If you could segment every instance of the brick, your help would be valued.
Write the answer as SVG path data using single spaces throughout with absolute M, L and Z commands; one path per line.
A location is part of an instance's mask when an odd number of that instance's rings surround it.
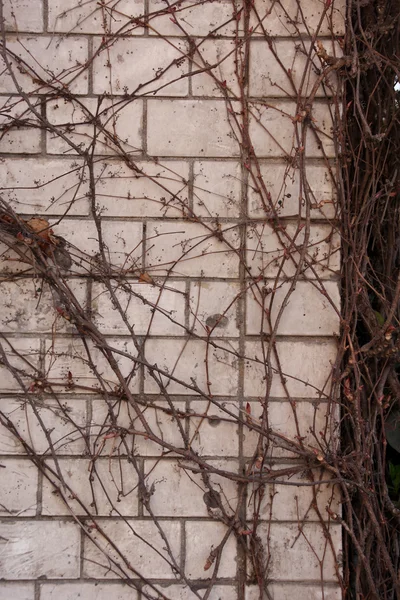
M 297 128 L 301 128 L 302 123 L 297 121 L 296 105 L 290 102 L 272 100 L 266 105 L 255 105 L 252 111 L 252 116 L 250 121 L 249 132 L 255 153 L 259 157 L 290 157 L 298 150 L 298 143 L 295 133 Z M 312 109 L 313 126 L 319 137 L 319 142 L 315 137 L 312 127 L 308 127 L 306 139 L 306 157 L 321 158 L 325 155 L 333 158 L 336 154 L 333 133 L 333 120 L 331 112 L 332 108 L 327 104 L 320 102 L 314 102 Z
M 152 275 L 171 273 L 178 276 L 238 277 L 239 259 L 236 250 L 240 245 L 239 233 L 233 224 L 222 224 L 220 230 L 212 224 L 201 224 L 176 221 L 172 223 L 149 222 L 147 227 L 146 270 Z M 228 244 L 219 239 L 221 234 Z M 212 233 L 217 231 L 217 235 Z
M 300 397 L 319 398 L 329 394 L 331 384 L 330 380 L 334 363 L 336 359 L 337 347 L 335 340 L 308 340 L 300 341 L 278 340 L 277 345 L 277 350 L 289 393 L 293 397 Z M 245 395 L 250 396 L 259 396 L 265 394 L 266 385 L 262 351 L 260 342 L 248 342 L 246 346 L 245 377 Z M 278 373 L 273 372 L 273 379 L 270 393 L 272 397 L 286 397 Z M 276 363 L 271 353 L 272 366 L 276 369 Z M 292 360 L 296 356 L 301 356 L 301 360 Z M 254 362 L 256 356 L 260 362 Z M 268 342 L 264 345 L 267 349 Z
M 190 579 L 200 579 L 209 578 L 212 576 L 215 564 L 208 570 L 205 571 L 204 568 L 211 551 L 217 547 L 222 541 L 226 532 L 226 527 L 222 524 L 217 522 L 197 521 L 191 521 L 185 523 L 186 543 L 186 561 L 185 570 L 186 576 Z M 222 553 L 217 578 L 234 578 L 236 575 L 236 542 L 232 533 L 225 544 Z
M 41 32 L 43 29 L 43 8 L 41 0 L 33 2 L 30 0 L 10 0 L 4 3 L 3 12 L 3 17 L 5 21 L 5 27 L 6 31 L 11 31 L 20 32 L 24 31 L 33 32 Z
M 126 521 L 102 521 L 102 530 L 114 540 L 118 540 L 118 548 L 133 566 L 144 577 L 153 578 L 156 573 L 158 578 L 169 579 L 174 578 L 165 544 L 159 533 L 155 524 L 151 521 L 130 520 Z M 119 579 L 118 569 L 113 566 L 114 572 L 109 570 L 109 559 L 90 540 L 86 538 L 84 542 L 84 577 Z M 181 529 L 179 522 L 163 521 L 160 525 L 168 541 L 174 558 L 179 566 Z M 102 537 L 94 530 L 91 535 L 106 551 L 109 556 L 121 562 L 110 545 L 104 542 Z
M 221 409 L 215 403 L 211 404 L 205 401 L 192 401 L 190 404 L 190 411 L 196 415 L 190 419 L 190 425 L 189 434 L 192 448 L 201 455 L 206 456 L 238 456 L 239 446 L 238 426 L 234 419 L 222 409 L 224 408 L 237 416 L 237 405 L 232 402 L 220 402 Z
M 150 505 L 153 515 L 167 517 L 207 517 L 208 513 L 205 496 L 209 489 L 203 483 L 201 475 L 193 473 L 189 469 L 185 470 L 185 464 L 172 460 L 160 459 L 162 460 L 146 460 L 145 465 L 145 478 L 147 489 L 154 490 L 150 498 Z M 236 508 L 236 501 L 238 493 L 236 483 L 211 473 L 210 478 L 213 488 L 220 496 L 221 501 L 228 514 L 233 514 Z M 230 471 L 237 471 L 237 461 L 211 461 L 207 463 L 212 466 Z M 170 502 L 172 497 L 174 501 Z
M 81 391 L 95 391 L 100 389 L 100 382 L 88 363 L 88 355 L 80 339 L 76 338 L 64 339 L 59 338 L 52 342 L 46 342 L 45 366 L 48 380 L 59 389 L 73 393 L 80 391 L 80 386 L 84 386 Z M 124 378 L 129 377 L 129 387 L 132 393 L 136 393 L 139 389 L 138 372 L 133 359 L 137 354 L 132 341 L 125 341 L 112 338 L 109 342 L 110 347 L 129 354 L 132 359 L 115 352 L 113 354 Z M 94 347 L 89 340 L 88 345 L 91 359 L 102 379 L 103 384 L 111 391 L 120 385 L 117 375 L 113 371 L 109 363 L 98 347 Z M 70 371 L 72 379 L 68 378 Z
M 340 321 L 340 298 L 338 282 L 328 281 L 323 284 L 327 293 L 328 297 L 322 294 L 319 284 L 306 281 L 298 281 L 294 290 L 289 297 L 288 302 L 283 311 L 277 330 L 277 335 L 339 335 Z M 271 333 L 268 317 L 269 313 L 273 329 L 277 322 L 277 318 L 291 286 L 290 282 L 280 282 L 268 281 L 261 285 L 254 285 L 247 291 L 246 302 L 246 313 L 247 317 L 246 328 L 247 335 L 259 335 L 261 331 Z M 334 307 L 330 304 L 329 299 L 333 302 Z M 273 291 L 276 282 L 277 290 Z
M 247 233 L 247 265 L 254 277 L 261 275 L 265 277 L 277 276 L 278 272 L 281 277 L 291 277 L 295 274 L 304 242 L 305 229 L 293 223 L 285 225 L 283 230 L 276 232 L 271 224 L 264 223 L 249 226 Z M 313 279 L 317 276 L 324 280 L 337 276 L 340 271 L 340 236 L 330 224 L 311 224 L 301 274 Z
M 317 55 L 317 48 L 316 44 L 310 50 L 310 42 L 300 41 L 297 45 L 293 41 L 277 40 L 271 49 L 267 41 L 256 40 L 250 44 L 250 58 L 249 91 L 250 96 L 259 97 L 288 97 L 307 96 L 313 91 L 322 70 L 327 66 Z M 318 87 L 316 95 L 324 97 L 331 95 L 337 86 L 337 78 L 334 72 L 329 74 Z M 323 45 L 330 56 L 342 56 L 342 51 L 331 42 L 324 41 Z M 290 70 L 291 81 L 286 73 Z
M 28 516 L 34 516 L 36 513 L 37 495 L 38 479 L 38 472 L 37 468 L 32 462 L 18 458 L 13 459 L 9 458 L 7 459 L 1 459 L 2 473 L 2 486 L 0 494 L 0 512 L 1 516 L 19 516 L 23 517 Z
M 133 94 L 137 95 L 148 94 L 153 95 L 158 89 L 161 96 L 185 96 L 188 92 L 188 77 L 184 77 L 188 72 L 187 45 L 184 41 L 178 40 L 121 38 L 116 40 L 107 48 L 100 51 L 94 61 L 94 92 L 100 94 Z M 96 53 L 100 45 L 100 39 L 95 46 Z M 111 67 L 106 66 L 111 63 Z
M 168 283 L 166 289 L 161 286 L 142 283 L 130 283 L 126 281 L 123 289 L 113 286 L 115 294 L 121 306 L 124 316 L 132 327 L 136 335 L 180 335 L 184 334 L 185 318 L 185 282 Z M 92 292 L 92 309 L 94 313 L 94 321 L 103 334 L 122 334 L 127 335 L 129 331 L 118 309 L 113 305 L 111 297 L 104 285 L 94 284 Z
M 231 2 L 223 0 L 213 0 L 212 2 L 204 4 L 198 4 L 195 0 L 191 1 L 186 1 L 177 7 L 173 14 L 175 18 L 180 24 L 184 31 L 191 36 L 206 36 L 212 31 L 219 35 L 235 35 L 236 31 L 236 19 L 233 15 L 233 7 Z M 150 0 L 149 5 L 149 33 L 152 35 L 184 35 L 182 29 L 171 20 L 171 14 L 162 0 Z
M 95 137 L 95 155 L 101 155 L 115 154 L 119 147 L 133 155 L 142 152 L 142 122 L 143 110 L 142 101 L 137 99 L 128 101 L 105 99 L 101 101 L 94 98 L 80 99 L 79 104 L 64 100 L 50 100 L 47 104 L 47 117 L 50 123 L 56 126 L 68 139 L 82 150 L 87 150 L 93 143 Z M 51 132 L 47 132 L 47 150 L 49 154 L 77 154 L 65 140 Z M 102 130 L 96 124 L 95 118 L 97 118 Z
M 87 514 L 75 499 L 74 494 L 85 506 L 89 513 L 96 515 L 109 516 L 135 516 L 138 512 L 138 506 L 137 489 L 138 477 L 133 465 L 125 459 L 96 459 L 94 463 L 85 459 L 79 460 L 75 459 L 58 459 L 58 466 L 67 485 L 72 488 L 72 492 L 66 491 L 69 506 L 74 514 Z M 46 516 L 55 515 L 70 515 L 71 511 L 47 479 L 43 479 L 43 488 L 42 514 Z M 49 466 L 54 469 L 54 462 L 49 460 Z
M 107 262 L 115 267 L 124 269 L 125 273 L 139 274 L 141 270 L 142 240 L 142 224 L 138 222 L 118 221 L 109 221 L 102 219 L 102 232 Z M 99 268 L 97 259 L 100 251 L 97 231 L 94 220 L 71 220 L 63 219 L 59 225 L 54 226 L 54 232 L 66 239 L 68 243 L 67 248 L 73 260 L 72 273 L 78 273 L 94 271 Z
M 260 170 L 263 183 L 267 191 L 271 196 L 271 201 L 279 216 L 286 217 L 300 216 L 307 217 L 306 203 L 310 201 L 310 218 L 329 219 L 334 217 L 336 213 L 336 192 L 334 183 L 328 169 L 325 165 L 319 165 L 307 164 L 305 171 L 305 179 L 309 201 L 301 184 L 300 170 L 288 165 L 260 161 Z M 270 206 L 265 197 L 260 195 L 258 185 L 254 183 L 254 179 L 250 179 L 250 183 L 248 201 L 250 218 L 265 218 L 271 214 Z M 253 165 L 252 172 L 257 178 L 257 171 Z M 263 204 L 263 199 L 266 204 L 266 209 Z
M 271 600 L 290 600 L 294 597 L 301 598 L 306 598 L 309 600 L 342 600 L 342 594 L 341 590 L 338 586 L 334 587 L 325 584 L 325 581 L 324 584 L 317 585 L 289 583 L 282 584 L 274 583 L 268 585 L 268 590 Z M 260 600 L 260 592 L 258 587 L 254 586 L 250 586 L 246 588 L 246 593 L 245 600 Z
M 69 321 L 63 318 L 56 310 L 61 304 L 59 297 L 49 289 L 45 282 L 40 283 L 31 279 L 20 279 L 12 281 L 4 281 L 0 283 L 0 290 L 3 300 L 2 316 L 0 320 L 0 331 L 7 333 L 12 332 L 57 332 L 72 333 L 76 331 L 75 326 Z M 86 302 L 86 283 L 82 281 L 70 280 L 65 282 L 83 308 Z
M 2 581 L 0 585 L 0 600 L 10 600 L 11 597 L 15 600 L 34 600 L 35 596 L 34 583 L 20 583 L 8 582 Z
M 319 516 L 312 506 L 314 502 L 313 487 L 300 484 L 312 483 L 307 471 L 287 477 L 279 477 L 276 483 L 266 484 L 264 490 L 264 494 L 259 505 L 259 496 L 253 496 L 253 490 L 251 485 L 249 491 L 249 500 L 247 506 L 247 518 L 252 520 L 255 513 L 260 520 L 295 521 L 319 521 Z M 337 487 L 329 484 L 315 483 L 317 509 L 325 520 L 330 520 L 326 508 L 329 507 L 331 511 L 340 512 L 340 492 Z M 328 472 L 314 470 L 313 474 L 315 482 L 332 479 Z M 292 465 L 286 464 L 275 464 L 271 470 L 289 469 Z M 296 487 L 297 481 L 300 485 Z
M 237 49 L 237 45 L 235 40 L 218 40 L 212 39 L 200 41 L 197 46 L 197 50 L 193 58 L 192 75 L 192 85 L 193 95 L 198 96 L 208 96 L 225 97 L 226 91 L 228 91 L 230 96 L 240 97 L 240 87 L 238 81 L 238 77 L 235 68 L 235 60 L 241 55 L 241 51 Z M 205 69 L 206 67 L 208 70 L 204 72 L 196 73 L 196 71 Z M 209 66 L 218 65 L 214 68 L 209 70 Z
M 78 526 L 72 523 L 56 521 L 7 521 L 0 523 L 0 531 L 3 560 L 0 566 L 0 577 L 11 580 L 26 579 L 33 579 L 43 577 L 49 579 L 78 578 L 79 576 L 80 535 Z M 3 552 L 6 547 L 7 553 Z
M 10 338 L 8 341 L 2 340 L 1 345 L 11 366 L 16 369 L 24 386 L 28 387 L 37 375 L 37 371 L 39 355 L 39 339 L 20 338 L 20 339 Z M 21 386 L 17 379 L 14 378 L 10 369 L 4 365 L 0 365 L 0 392 L 17 391 L 22 392 Z
M 232 282 L 200 281 L 198 282 L 192 282 L 190 286 L 190 327 L 197 334 L 201 336 L 207 336 L 209 331 L 212 337 L 238 336 L 239 330 L 238 300 L 240 296 L 240 289 L 239 284 Z
M 218 162 L 212 161 L 196 161 L 194 165 L 194 206 L 193 210 L 196 216 L 203 217 L 212 217 L 235 218 L 240 217 L 241 189 L 241 171 L 239 163 L 231 161 Z
M 149 162 L 135 162 L 136 170 L 119 161 L 112 160 L 96 164 L 96 201 L 103 214 L 109 216 L 136 217 L 181 217 L 186 215 L 188 211 L 188 193 L 187 184 L 189 176 L 187 163 L 179 161 L 163 161 L 162 165 Z
M 316 523 L 305 523 L 301 529 L 301 535 L 299 535 L 299 524 L 284 524 L 273 523 L 260 525 L 258 532 L 265 544 L 268 538 L 268 531 L 270 531 L 269 538 L 269 578 L 277 580 L 285 580 L 290 579 L 294 581 L 309 580 L 321 581 L 321 567 L 319 561 L 322 561 L 324 582 L 337 581 L 335 566 L 337 559 L 333 556 L 331 548 L 320 525 Z M 340 526 L 330 524 L 329 529 L 334 548 L 339 548 L 342 532 Z M 296 565 L 295 570 L 292 565 Z
M 18 98 L 9 98 L 5 97 L 0 102 L 0 126 L 2 133 L 0 139 L 0 153 L 17 153 L 36 154 L 41 151 L 41 133 L 39 128 L 37 119 L 23 100 Z M 34 108 L 40 112 L 40 101 L 36 100 L 32 98 L 31 103 Z
M 87 600 L 109 600 L 110 596 L 114 600 L 137 600 L 138 596 L 136 591 L 131 586 L 117 583 L 100 583 L 96 581 L 90 582 L 79 581 L 79 583 L 64 583 L 60 586 L 59 582 L 53 583 L 42 583 L 40 589 L 40 600 L 76 600 L 80 598 Z
M 108 413 L 108 407 L 104 400 L 92 400 L 92 412 L 90 428 L 90 438 L 91 452 L 96 455 L 100 454 L 108 457 L 114 454 L 123 455 L 127 453 L 126 447 L 119 438 L 105 439 L 106 435 L 114 430 L 111 418 Z M 174 416 L 171 416 L 169 402 L 156 398 L 152 404 L 150 400 L 146 406 L 140 405 L 141 413 L 151 431 L 165 442 L 179 448 L 184 448 L 185 444 Z M 121 404 L 116 400 L 113 410 L 116 426 L 128 431 L 144 432 L 145 430 L 133 406 L 126 402 Z M 123 437 L 129 451 L 137 456 L 159 456 L 163 448 L 143 435 L 128 433 Z M 173 399 L 173 406 L 178 413 L 184 415 L 186 411 L 185 402 Z M 185 417 L 180 421 L 185 432 Z
M 227 117 L 227 109 L 224 101 L 200 100 L 155 100 L 148 101 L 148 151 L 151 155 L 199 157 L 225 157 L 238 156 L 239 148 Z
M 299 430 L 297 430 L 293 409 L 289 402 L 268 402 L 268 422 L 266 434 L 262 436 L 262 448 L 268 458 L 289 458 L 298 457 L 297 453 L 289 451 L 284 439 L 276 437 L 276 434 L 283 436 L 288 440 L 298 444 L 298 436 L 302 437 L 305 446 L 322 452 L 326 444 L 325 440 L 331 440 L 331 433 L 329 426 L 331 417 L 338 422 L 339 416 L 339 405 L 333 406 L 328 403 L 304 401 L 297 401 L 295 410 L 299 425 Z M 258 447 L 259 435 L 255 430 L 245 426 L 244 431 L 243 451 L 246 457 L 253 457 Z M 257 426 L 262 427 L 262 408 L 259 402 L 249 402 L 251 414 Z M 333 430 L 333 436 L 338 436 L 338 427 Z M 322 439 L 321 433 L 325 436 Z
M 301 33 L 310 35 L 329 35 L 332 31 L 336 35 L 344 35 L 345 29 L 346 7 L 345 0 L 334 0 L 322 20 L 321 18 L 324 13 L 325 4 L 319 0 L 308 0 L 307 3 L 301 4 L 301 14 L 298 3 L 291 0 L 283 0 L 277 3 L 272 0 L 256 0 L 255 7 L 259 15 L 259 20 L 252 12 L 250 24 L 253 28 L 253 35 L 264 35 L 260 20 L 267 34 L 275 36 L 297 36 Z
M 120 0 L 117 5 L 108 3 L 104 5 L 104 9 L 99 5 L 93 2 L 87 2 L 77 3 L 76 0 L 49 0 L 48 12 L 49 30 L 53 32 L 101 34 L 120 33 L 124 35 L 141 35 L 143 32 L 143 27 L 135 23 L 129 23 L 132 17 L 141 17 L 144 12 L 144 4 L 143 0 Z
M 24 61 L 25 75 L 18 69 L 15 62 L 9 56 L 15 77 L 25 93 L 41 93 L 48 92 L 50 88 L 63 89 L 65 85 L 73 94 L 85 94 L 88 90 L 88 74 L 84 67 L 88 59 L 88 43 L 86 39 L 70 37 L 66 38 L 25 36 L 16 38 L 9 36 L 7 42 L 7 49 Z M 0 77 L 0 92 L 5 93 L 14 93 L 18 91 L 10 74 L 1 60 L 3 73 Z M 40 79 L 44 84 L 34 81 Z
M 88 190 L 86 169 L 80 161 L 71 159 L 63 160 L 57 160 L 38 157 L 30 161 L 25 157 L 20 159 L 16 158 L 1 158 L 0 162 L 4 175 L 4 181 L 3 198 L 20 214 L 31 214 L 62 215 L 66 213 L 70 215 L 88 215 L 88 202 L 86 196 Z
M 176 585 L 169 585 L 156 586 L 158 590 L 168 598 L 175 600 L 198 600 L 198 593 L 202 598 L 208 589 L 199 589 L 197 585 L 195 589 L 197 593 L 195 593 L 187 586 L 175 584 Z M 209 600 L 237 600 L 238 597 L 236 589 L 232 586 L 228 586 L 214 585 L 210 591 Z M 144 586 L 143 593 L 154 594 L 154 590 L 148 586 Z
M 2 409 L 15 426 L 20 436 L 39 454 L 50 454 L 48 437 L 50 437 L 54 450 L 57 454 L 80 454 L 85 451 L 84 429 L 86 424 L 86 403 L 81 400 L 63 400 L 58 403 L 53 400 L 34 401 L 35 407 L 47 431 L 47 437 L 30 404 L 21 399 L 15 398 L 2 398 Z M 0 454 L 21 454 L 25 452 L 21 443 L 4 427 L 0 424 Z
M 160 368 L 187 384 L 191 385 L 192 378 L 196 385 L 202 392 L 207 394 L 207 379 L 210 383 L 210 387 L 212 395 L 235 395 L 237 391 L 237 384 L 238 374 L 236 357 L 228 351 L 237 351 L 235 346 L 231 341 L 227 346 L 227 350 L 216 348 L 210 347 L 208 353 L 209 368 L 208 377 L 205 363 L 206 353 L 206 344 L 201 341 L 172 339 L 159 340 L 152 338 L 146 344 L 146 360 L 152 365 L 156 364 Z M 167 376 L 162 376 L 162 381 L 170 394 L 188 394 L 187 386 L 170 380 Z M 157 385 L 150 375 L 145 374 L 145 393 L 157 393 L 159 390 Z M 223 342 L 219 342 L 219 346 L 224 346 Z

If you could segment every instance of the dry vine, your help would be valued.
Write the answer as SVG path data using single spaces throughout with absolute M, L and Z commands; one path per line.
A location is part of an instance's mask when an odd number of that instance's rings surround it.
M 326 0 L 312 22 L 305 2 L 232 0 L 227 20 L 199 37 L 190 32 L 197 15 L 220 2 L 166 2 L 156 11 L 131 15 L 115 1 L 87 2 L 58 15 L 50 39 L 56 49 L 96 15 L 103 31 L 92 42 L 91 56 L 56 72 L 24 46 L 24 36 L 10 36 L 2 29 L 4 72 L 16 92 L 3 99 L 1 140 L 20 144 L 25 131 L 42 131 L 50 153 L 66 157 L 64 171 L 1 191 L 2 291 L 32 289 L 31 307 L 46 314 L 39 345 L 20 335 L 24 320 L 9 305 L 2 321 L 0 359 L 4 381 L 0 402 L 0 420 L 5 440 L 13 439 L 41 473 L 49 507 L 78 525 L 85 539 L 85 577 L 94 577 L 102 565 L 104 578 L 116 576 L 147 599 L 175 600 L 165 581 L 187 586 L 193 598 L 214 599 L 226 558 L 236 543 L 238 562 L 237 598 L 272 599 L 271 585 L 277 573 L 273 526 L 282 517 L 281 498 L 295 505 L 295 520 L 287 526 L 293 546 L 316 561 L 321 598 L 326 599 L 335 581 L 346 598 L 398 598 L 398 509 L 389 493 L 384 421 L 398 401 L 398 281 L 399 106 L 394 85 L 398 72 L 399 8 L 390 0 L 348 3 L 346 40 L 336 33 L 343 5 Z M 176 98 L 189 79 L 191 92 L 222 99 L 229 128 L 226 140 L 239 165 L 238 176 L 222 175 L 219 200 L 209 204 L 201 175 L 185 174 L 179 162 L 152 156 L 146 148 L 139 149 L 124 116 L 155 96 Z M 210 552 L 204 563 L 191 569 L 181 561 L 171 512 L 166 512 L 163 482 L 186 478 L 195 515 L 203 519 Z M 121 83 L 120 48 L 142 30 L 161 46 L 160 65 L 140 72 L 132 86 Z M 291 303 L 304 294 L 314 302 L 304 310 L 309 323 L 305 340 L 287 338 Z M 271 67 L 257 88 L 256 49 L 268 49 Z M 326 312 L 334 330 L 319 336 L 312 311 Z M 136 566 L 127 538 L 149 556 L 150 570 Z M 311 378 L 293 364 L 293 353 L 303 352 L 315 372 Z M 340 233 L 342 242 L 343 306 L 340 317 L 338 293 Z M 79 83 L 88 79 L 106 90 L 85 98 Z M 66 181 L 59 197 L 33 202 L 59 181 Z M 212 263 L 226 270 L 231 292 L 217 297 L 223 279 Z M 280 43 L 271 36 L 277 25 L 297 40 Z M 72 25 L 64 36 L 55 32 L 63 19 Z M 339 556 L 341 528 L 345 529 L 344 560 Z M 238 440 L 238 452 L 232 455 L 230 438 Z M 125 196 L 119 196 L 118 184 L 126 179 Z M 171 23 L 181 37 L 169 38 Z M 86 488 L 75 483 L 86 472 Z M 146 128 L 154 127 L 149 109 Z M 274 174 L 265 160 L 271 154 Z M 207 296 L 208 278 L 214 296 Z

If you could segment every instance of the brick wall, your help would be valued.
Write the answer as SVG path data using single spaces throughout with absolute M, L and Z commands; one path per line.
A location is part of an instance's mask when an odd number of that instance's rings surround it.
M 338 141 L 334 131 L 336 71 L 328 72 L 316 36 L 330 56 L 339 56 L 344 24 L 345 2 L 255 0 L 252 6 L 223 0 L 202 3 L 185 0 L 169 9 L 165 1 L 3 0 L 8 64 L 0 73 L 2 198 L 24 219 L 47 218 L 56 236 L 63 236 L 72 265 L 53 258 L 53 268 L 94 328 L 112 349 L 130 396 L 120 396 L 120 381 L 106 359 L 102 342 L 87 340 L 60 296 L 11 245 L 1 244 L 1 335 L 2 339 L 0 454 L 0 600 L 86 600 L 164 598 L 179 600 L 339 599 L 341 529 L 331 516 L 340 509 L 338 492 L 328 483 L 329 473 L 310 463 L 310 455 L 320 460 L 337 434 L 332 424 L 338 416 L 331 392 L 339 320 L 339 238 L 335 232 Z M 287 469 L 277 481 L 257 483 L 256 474 Z M 222 554 L 205 570 L 211 553 L 223 542 Z M 254 563 L 262 567 L 262 575 L 254 573 Z M 30 256 L 26 239 L 20 247 Z

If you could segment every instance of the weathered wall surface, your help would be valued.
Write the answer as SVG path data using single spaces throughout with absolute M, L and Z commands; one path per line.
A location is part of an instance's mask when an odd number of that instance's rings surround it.
M 330 393 L 339 324 L 339 242 L 335 230 L 335 157 L 336 71 L 325 57 L 339 55 L 344 23 L 344 3 L 309 0 L 255 0 L 254 4 L 224 1 L 167 3 L 160 0 L 87 1 L 67 0 L 3 0 L 6 46 L 0 77 L 2 197 L 28 225 L 2 248 L 0 406 L 0 600 L 115 600 L 157 598 L 176 600 L 340 599 L 340 526 L 334 519 L 339 500 L 325 470 L 317 469 L 335 434 L 331 419 L 336 410 Z M 43 279 L 30 254 L 38 246 L 51 279 Z M 43 232 L 30 218 L 48 219 L 55 234 L 37 243 Z

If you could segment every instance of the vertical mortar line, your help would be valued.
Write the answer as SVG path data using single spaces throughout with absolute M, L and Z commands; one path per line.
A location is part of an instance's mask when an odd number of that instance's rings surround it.
M 188 207 L 191 213 L 193 212 L 194 208 L 194 159 L 188 159 L 187 161 L 189 169 L 188 190 Z
M 49 15 L 48 4 L 48 0 L 43 0 L 42 8 L 43 14 L 43 30 L 44 32 L 48 32 L 49 22 Z
M 141 457 L 137 459 L 139 470 L 139 477 L 143 479 L 142 480 L 144 483 L 145 469 L 145 462 L 144 458 Z M 140 499 L 140 490 L 141 488 L 139 486 L 138 501 L 137 499 L 138 504 L 137 508 L 138 508 L 137 514 L 139 518 L 144 516 L 143 505 L 143 504 Z
M 41 155 L 46 155 L 47 151 L 47 135 L 45 127 L 41 127 L 40 130 L 40 145 Z M 41 100 L 40 111 L 43 119 L 46 120 L 47 110 L 47 106 L 46 97 L 42 95 Z
M 37 499 L 36 516 L 40 516 L 42 514 L 43 496 L 43 476 L 42 472 L 38 469 L 38 480 Z M 39 367 L 39 371 L 45 375 L 45 361 L 46 341 L 42 338 L 40 341 Z
M 36 580 L 35 582 L 34 580 L 34 600 L 40 600 L 40 582 Z
M 90 61 L 90 65 L 88 71 L 88 94 L 91 95 L 93 94 L 93 61 L 92 61 L 94 49 L 93 40 L 93 36 L 87 36 L 88 48 L 88 61 Z
M 148 103 L 147 99 L 143 98 L 142 101 L 142 110 L 143 108 L 142 117 L 142 132 L 141 130 L 142 138 L 142 147 L 141 151 L 144 156 L 147 156 L 147 152 L 148 148 L 147 139 L 148 132 L 147 130 L 148 108 L 147 103 Z
M 248 183 L 249 175 L 248 170 L 245 166 L 248 162 L 250 154 L 249 148 L 242 146 L 240 159 L 241 165 L 241 192 L 240 215 L 240 244 L 242 261 L 246 264 L 246 231 L 248 216 L 247 198 L 248 194 Z M 241 295 L 238 303 L 239 349 L 240 356 L 245 357 L 246 315 L 246 271 L 242 262 L 239 267 L 239 283 Z M 237 574 L 238 600 L 244 600 L 247 568 L 247 558 L 245 549 L 237 542 L 238 565 Z M 239 360 L 238 389 L 238 408 L 243 416 L 245 402 L 244 393 L 245 361 L 243 357 Z M 244 427 L 239 423 L 239 467 L 241 475 L 245 472 L 246 464 L 243 447 Z M 247 104 L 249 96 L 248 84 L 249 72 L 249 64 L 247 60 L 244 67 L 244 99 Z M 243 484 L 245 488 L 242 503 L 239 509 L 239 518 L 245 521 L 246 515 L 247 485 Z M 244 32 L 249 30 L 250 13 L 244 6 Z M 249 39 L 248 37 L 243 48 L 244 60 L 249 56 Z
M 149 11 L 150 13 L 149 6 L 149 0 L 144 0 L 144 20 L 145 24 L 148 24 L 149 20 Z M 144 27 L 144 31 L 143 36 L 145 37 L 149 37 L 150 33 L 148 27 Z
M 181 553 L 180 560 L 180 567 L 182 572 L 185 573 L 186 557 L 186 524 L 185 519 L 180 518 L 182 519 L 179 519 L 180 527 L 180 534 L 181 538 L 180 549 Z

